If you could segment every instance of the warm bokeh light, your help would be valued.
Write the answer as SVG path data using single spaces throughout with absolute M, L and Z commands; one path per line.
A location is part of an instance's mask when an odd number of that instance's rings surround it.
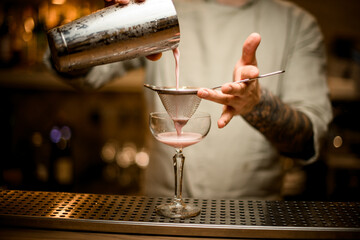
M 26 42 L 28 42 L 32 39 L 33 35 L 30 31 L 30 33 L 26 32 L 25 31 L 22 35 L 22 39 Z
M 65 3 L 67 1 L 65 0 L 52 0 L 52 4 L 57 5 L 61 5 Z
M 30 33 L 34 30 L 35 24 L 34 19 L 31 17 L 27 17 L 29 18 L 26 18 L 24 22 L 24 26 L 25 32 Z
M 146 168 L 148 166 L 149 162 L 149 154 L 145 151 L 143 150 L 141 151 L 136 154 L 135 161 L 137 165 L 141 168 Z
M 47 168 L 45 164 L 40 163 L 40 164 L 37 165 L 36 169 L 36 173 L 37 179 L 43 182 L 47 182 L 49 178 L 49 173 Z
M 34 132 L 32 136 L 32 142 L 34 146 L 39 147 L 43 144 L 43 138 L 41 134 L 42 133 L 36 132 Z
M 341 136 L 336 136 L 335 138 L 334 136 L 333 143 L 333 144 L 335 148 L 340 148 L 342 146 L 343 142 L 343 140 Z
M 104 162 L 110 163 L 114 161 L 117 149 L 116 142 L 112 141 L 108 141 L 102 148 L 101 153 L 101 157 Z
M 127 145 L 123 147 L 123 149 L 116 154 L 116 162 L 120 167 L 125 168 L 129 167 L 130 165 L 134 163 L 136 154 L 136 146 L 132 144 L 127 144 Z

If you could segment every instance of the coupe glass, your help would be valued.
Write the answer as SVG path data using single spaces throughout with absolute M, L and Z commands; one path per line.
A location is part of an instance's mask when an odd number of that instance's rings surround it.
M 184 148 L 199 142 L 206 136 L 210 129 L 211 123 L 210 114 L 201 112 L 196 113 L 190 118 L 183 118 L 179 119 L 170 117 L 167 112 L 151 112 L 149 121 L 150 129 L 154 137 L 159 141 L 175 148 L 175 154 L 173 157 L 173 161 L 175 177 L 175 195 L 171 203 L 159 205 L 156 209 L 158 214 L 166 217 L 175 218 L 184 218 L 196 216 L 200 213 L 200 208 L 190 204 L 185 204 L 182 199 L 183 170 L 185 158 L 182 152 Z

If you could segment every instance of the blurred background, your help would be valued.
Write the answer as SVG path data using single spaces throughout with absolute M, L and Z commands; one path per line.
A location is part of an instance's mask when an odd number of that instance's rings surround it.
M 78 92 L 62 82 L 43 65 L 43 56 L 47 46 L 46 30 L 73 20 L 103 7 L 103 0 L 3 0 L 0 4 L 0 163 L 0 189 L 83 192 L 91 193 L 139 195 L 143 193 L 143 175 L 149 160 L 146 144 L 149 133 L 145 110 L 142 84 L 144 75 L 143 69 L 133 71 L 121 78 L 115 80 L 100 90 L 89 93 Z M 360 0 L 292 0 L 313 14 L 318 20 L 324 34 L 328 59 L 328 81 L 331 93 L 334 116 L 321 158 L 316 164 L 302 168 L 298 167 L 292 159 L 284 159 L 284 176 L 283 193 L 284 199 L 336 201 L 360 201 L 360 116 L 359 111 L 360 93 Z

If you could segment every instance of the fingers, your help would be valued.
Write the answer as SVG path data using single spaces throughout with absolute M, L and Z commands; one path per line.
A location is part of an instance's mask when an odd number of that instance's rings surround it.
M 127 4 L 131 1 L 129 0 L 112 0 L 116 3 L 125 4 Z M 136 0 L 136 2 L 143 2 L 146 0 Z M 110 0 L 106 0 L 104 1 L 108 1 Z
M 215 102 L 221 104 L 226 105 L 230 103 L 231 102 L 230 98 L 231 98 L 234 96 L 222 94 L 221 92 L 210 89 L 200 88 L 197 93 L 198 97 Z
M 118 3 L 123 4 L 127 4 L 131 1 L 129 0 L 105 0 L 105 2 L 112 3 L 113 4 Z
M 107 7 L 117 3 L 124 5 L 129 4 L 130 0 L 105 0 L 105 7 Z
M 253 33 L 244 41 L 242 56 L 236 64 L 233 74 L 233 81 L 235 82 L 224 84 L 221 88 L 221 92 L 210 89 L 205 89 L 203 88 L 198 90 L 198 97 L 218 103 L 224 105 L 222 114 L 217 123 L 219 128 L 225 127 L 235 115 L 244 113 L 246 107 L 249 103 L 256 102 L 257 96 L 259 91 L 258 80 L 244 83 L 235 83 L 239 80 L 249 78 L 255 78 L 259 75 L 259 71 L 257 67 L 256 52 L 261 40 L 260 34 Z
M 244 83 L 225 83 L 221 88 L 222 93 L 227 94 L 229 94 L 239 96 L 243 94 L 246 90 L 246 84 Z
M 242 56 L 235 66 L 233 74 L 233 80 L 234 82 L 238 81 L 242 79 L 250 78 L 254 78 L 259 75 L 259 71 L 257 67 L 256 52 L 261 40 L 261 36 L 257 33 L 253 33 L 244 41 Z M 245 84 L 238 84 L 241 86 L 237 86 L 234 84 L 229 84 L 221 89 L 223 92 L 229 94 L 233 94 L 237 92 L 239 93 L 240 88 L 242 88 L 248 84 L 255 84 L 250 82 Z
M 127 0 L 114 0 L 115 3 L 123 4 L 127 4 L 131 1 Z
M 255 78 L 259 75 L 259 71 L 257 67 L 250 65 L 239 68 L 237 70 L 236 68 L 234 75 L 234 82 L 225 84 L 221 87 L 221 91 L 225 94 L 231 94 L 236 96 L 240 96 L 245 93 L 247 85 L 248 86 L 250 86 L 250 84 L 254 84 L 254 82 L 239 83 L 235 82 L 238 81 L 242 79 L 251 78 Z
M 259 70 L 256 66 L 250 65 L 243 67 L 242 71 L 241 72 L 241 76 L 239 80 L 249 78 L 256 78 L 259 74 Z
M 217 123 L 220 129 L 225 127 L 231 120 L 234 116 L 234 110 L 233 108 L 228 106 L 224 106 L 222 114 Z
M 217 123 L 219 128 L 222 128 L 226 126 L 231 120 L 235 114 L 235 109 L 232 107 L 228 105 L 231 101 L 229 98 L 232 98 L 232 96 L 223 94 L 220 92 L 214 90 L 201 88 L 203 89 L 198 89 L 198 96 L 201 98 L 222 104 L 224 105 L 222 114 Z
M 105 0 L 105 7 L 111 6 L 111 5 L 115 3 L 111 0 Z
M 259 74 L 259 70 L 256 66 L 250 65 L 246 65 L 248 66 L 244 66 L 236 68 L 235 68 L 234 72 L 234 76 L 233 81 L 235 82 L 243 79 L 252 78 L 256 78 Z
M 146 56 L 146 58 L 152 61 L 157 61 L 158 60 L 162 57 L 162 53 L 156 53 L 158 54 L 154 54 Z
M 242 57 L 241 61 L 243 65 L 255 65 L 257 64 L 256 59 L 256 52 L 257 48 L 259 45 L 261 40 L 261 36 L 257 33 L 253 33 L 249 35 L 249 36 L 245 41 L 243 47 Z
M 130 0 L 105 0 L 105 2 L 106 6 L 107 6 L 117 3 L 122 4 L 124 5 L 129 4 Z M 146 0 L 136 0 L 136 2 L 143 2 Z

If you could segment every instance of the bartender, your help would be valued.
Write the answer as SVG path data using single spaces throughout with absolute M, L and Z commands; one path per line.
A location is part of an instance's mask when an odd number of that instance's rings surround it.
M 280 199 L 283 174 L 282 169 L 281 156 L 291 157 L 301 164 L 311 164 L 318 158 L 322 139 L 325 135 L 332 117 L 325 72 L 325 57 L 322 34 L 315 19 L 307 12 L 291 3 L 273 0 L 174 0 L 181 28 L 180 56 L 180 84 L 184 86 L 201 86 L 197 96 L 210 101 L 202 101 L 197 111 L 209 112 L 213 120 L 212 127 L 207 137 L 200 143 L 184 149 L 186 157 L 183 194 L 186 197 L 204 198 L 261 199 L 271 200 Z M 173 54 L 169 51 L 159 55 L 150 56 L 154 61 L 135 59 L 125 62 L 119 62 L 95 67 L 82 78 L 87 84 L 97 87 L 118 75 L 123 75 L 127 70 L 145 65 L 146 69 L 146 82 L 152 85 L 161 86 L 174 85 L 175 79 Z M 174 176 L 172 162 L 173 148 L 155 141 L 151 145 L 150 163 L 146 171 L 146 193 L 150 196 L 172 196 Z M 282 69 L 287 70 L 284 74 L 261 80 L 238 84 L 232 82 L 238 80 Z M 157 95 L 150 91 L 145 91 L 149 111 L 165 111 Z M 129 0 L 106 0 L 106 4 L 120 3 L 127 4 Z M 223 85 L 219 92 L 208 88 Z

